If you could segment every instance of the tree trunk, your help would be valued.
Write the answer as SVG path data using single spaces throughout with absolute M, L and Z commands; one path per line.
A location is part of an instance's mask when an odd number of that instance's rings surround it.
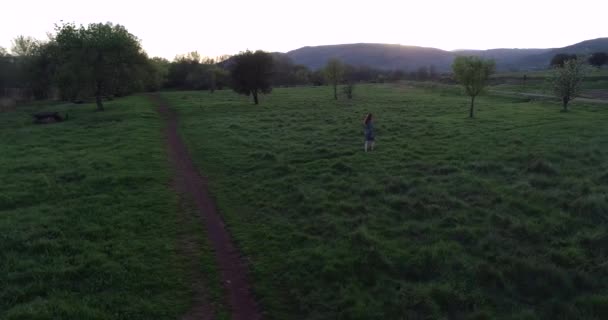
M 97 94 L 96 97 L 97 112 L 98 111 L 104 111 L 104 108 L 101 95 Z
M 101 93 L 101 87 L 102 87 L 100 82 L 97 82 L 96 87 L 96 99 L 97 111 L 104 111 L 104 108 Z
M 334 99 L 337 100 L 338 100 L 337 91 L 337 83 L 334 83 L 333 88 L 334 86 Z
M 563 110 L 564 112 L 568 112 L 568 104 L 569 100 L 568 97 L 564 97 L 562 98 L 563 106 Z
M 258 95 L 257 90 L 254 90 L 252 93 L 254 100 L 254 104 L 257 105 L 258 105 Z
M 471 119 L 472 118 L 474 117 L 474 106 L 475 96 L 471 96 L 470 113 L 469 115 Z

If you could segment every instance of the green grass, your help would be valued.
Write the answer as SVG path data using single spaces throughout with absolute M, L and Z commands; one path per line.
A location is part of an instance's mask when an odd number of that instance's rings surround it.
M 534 80 L 529 80 L 524 84 L 522 80 L 512 81 L 491 86 L 490 89 L 494 90 L 527 93 L 531 93 L 553 95 L 553 89 L 550 82 L 545 79 L 532 79 Z M 589 90 L 597 90 L 602 89 L 608 92 L 608 78 L 599 80 L 593 79 L 587 79 L 581 84 L 582 92 L 581 96 L 585 97 L 589 96 Z
M 559 104 L 500 97 L 479 97 L 476 120 L 467 119 L 468 99 L 450 88 L 416 88 L 394 85 L 357 86 L 354 101 L 332 101 L 329 87 L 277 89 L 254 107 L 248 99 L 224 90 L 212 93 L 172 92 L 165 95 L 179 111 L 184 136 L 197 163 L 210 178 L 211 189 L 239 245 L 250 259 L 255 292 L 270 319 L 608 319 L 608 110 L 605 106 L 574 103 L 570 113 L 561 113 Z M 362 153 L 362 118 L 367 111 L 375 113 L 378 139 L 377 151 Z
M 547 94 L 552 94 L 552 88 L 550 83 L 547 79 L 551 76 L 552 70 L 542 70 L 544 71 L 524 72 L 517 72 L 499 73 L 492 76 L 495 84 L 492 88 L 496 90 Z M 583 92 L 581 96 L 588 96 L 588 90 L 596 90 L 601 89 L 608 90 L 608 69 L 604 68 L 601 69 L 589 67 L 582 85 Z M 524 84 L 523 77 L 525 74 L 527 78 Z
M 528 79 L 541 79 L 545 78 L 550 75 L 552 71 L 549 69 L 545 69 L 547 70 L 531 71 L 504 72 L 497 73 L 491 77 L 497 79 L 511 78 L 512 79 L 522 79 L 525 74 Z M 608 77 L 608 68 L 604 67 L 600 69 L 593 67 L 592 66 L 589 70 L 588 76 L 593 77 Z
M 107 112 L 94 112 L 94 105 L 64 105 L 20 107 L 16 112 L 0 113 L 0 300 L 0 319 L 175 319 L 186 310 L 190 302 L 190 290 L 185 258 L 176 253 L 176 239 L 182 228 L 177 222 L 178 200 L 169 185 L 171 172 L 166 159 L 161 120 L 146 97 L 130 97 L 107 103 Z M 34 125 L 29 114 L 39 110 L 52 110 L 69 114 L 69 120 L 58 124 Z

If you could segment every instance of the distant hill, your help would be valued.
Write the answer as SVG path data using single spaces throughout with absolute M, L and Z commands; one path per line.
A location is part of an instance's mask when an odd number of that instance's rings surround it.
M 553 56 L 560 53 L 575 54 L 589 54 L 600 51 L 603 52 L 608 52 L 608 38 L 599 38 L 597 39 L 589 40 L 561 48 L 555 48 L 539 54 L 522 57 L 519 61 L 515 62 L 523 69 L 534 69 L 543 68 L 547 66 Z
M 305 47 L 286 53 L 295 63 L 305 65 L 310 68 L 317 69 L 323 67 L 330 58 L 338 58 L 346 63 L 358 66 L 363 65 L 380 69 L 405 69 L 414 70 L 419 67 L 424 66 L 435 65 L 439 70 L 448 68 L 453 58 L 453 53 L 439 49 L 411 46 L 384 44 L 358 43 L 360 44 L 351 44 Z
M 472 55 L 495 59 L 497 64 L 497 68 L 502 71 L 515 70 L 543 69 L 547 67 L 552 57 L 558 53 L 565 53 L 586 54 L 598 51 L 608 52 L 608 38 L 600 38 L 586 41 L 562 48 L 540 49 L 501 49 L 479 50 L 465 50 L 447 51 L 434 48 L 388 44 L 363 43 L 306 47 L 287 52 L 286 55 L 296 63 L 301 64 L 313 69 L 318 69 L 324 66 L 328 59 L 335 57 L 340 59 L 346 63 L 358 66 L 363 65 L 384 70 L 395 69 L 405 69 L 414 72 L 418 67 L 434 65 L 440 71 L 448 71 L 455 56 L 462 55 Z
M 497 69 L 502 71 L 522 69 L 522 60 L 528 57 L 533 56 L 540 55 L 548 52 L 553 49 L 514 49 L 502 48 L 500 49 L 478 50 L 458 50 L 453 52 L 457 55 L 469 55 L 482 57 L 486 59 L 494 59 L 497 65 Z M 548 63 L 544 65 L 542 60 L 536 65 L 541 65 L 545 68 Z M 551 57 L 546 61 L 550 61 Z

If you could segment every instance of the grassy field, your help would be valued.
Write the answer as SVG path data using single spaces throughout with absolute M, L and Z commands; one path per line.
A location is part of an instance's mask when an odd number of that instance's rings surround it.
M 543 79 L 550 75 L 552 71 L 549 69 L 545 70 L 535 71 L 528 71 L 506 72 L 500 72 L 495 74 L 490 78 L 497 79 L 521 79 L 525 76 L 529 79 Z M 608 68 L 604 67 L 600 69 L 594 67 L 590 67 L 587 75 L 593 78 L 597 78 L 608 77 Z
M 551 83 L 547 79 L 551 76 L 552 70 L 543 70 L 545 71 L 525 72 L 499 73 L 492 76 L 493 82 L 496 84 L 491 88 L 495 90 L 528 93 L 535 93 L 553 95 L 553 89 Z M 582 85 L 582 97 L 596 98 L 596 95 L 590 91 L 599 90 L 604 90 L 608 93 L 608 69 L 589 68 Z M 526 81 L 522 80 L 525 74 L 527 77 Z
M 175 319 L 186 310 L 190 302 L 189 262 L 176 251 L 178 234 L 201 232 L 194 228 L 183 231 L 177 222 L 178 200 L 169 185 L 170 176 L 161 129 L 162 123 L 155 110 L 145 97 L 130 97 L 108 103 L 106 112 L 93 112 L 94 105 L 65 105 L 22 107 L 14 112 L 0 113 L 0 302 L 0 319 Z M 29 113 L 41 110 L 52 110 L 69 114 L 69 120 L 59 124 L 33 125 Z M 197 257 L 202 261 L 208 259 L 201 250 Z M 199 238 L 202 251 L 206 248 Z M 213 275 L 213 270 L 207 270 L 208 275 Z
M 251 261 L 255 291 L 270 319 L 608 319 L 608 110 L 605 106 L 574 103 L 570 113 L 561 113 L 559 104 L 498 97 L 479 97 L 476 120 L 467 119 L 468 100 L 451 88 L 427 89 L 393 85 L 368 85 L 356 87 L 355 100 L 333 102 L 329 87 L 277 89 L 256 107 L 247 99 L 228 91 L 206 92 L 174 92 L 165 94 L 181 115 L 183 134 L 197 163 L 210 178 L 211 188 L 234 236 Z M 377 150 L 367 154 L 362 151 L 362 118 L 367 111 L 376 114 Z

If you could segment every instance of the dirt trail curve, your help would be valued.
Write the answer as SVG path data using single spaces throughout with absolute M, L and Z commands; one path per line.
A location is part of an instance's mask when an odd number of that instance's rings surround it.
M 200 174 L 192 161 L 186 146 L 178 133 L 178 120 L 174 110 L 170 109 L 165 101 L 160 97 L 156 95 L 151 98 L 158 106 L 158 111 L 166 122 L 165 133 L 167 144 L 167 148 L 176 176 L 176 186 L 179 192 L 191 200 L 199 211 L 206 229 L 209 242 L 214 252 L 219 272 L 233 320 L 255 320 L 262 319 L 261 313 L 252 293 L 250 284 L 247 275 L 247 267 L 243 261 L 239 251 L 234 244 L 216 207 L 214 202 L 209 193 L 206 179 Z

